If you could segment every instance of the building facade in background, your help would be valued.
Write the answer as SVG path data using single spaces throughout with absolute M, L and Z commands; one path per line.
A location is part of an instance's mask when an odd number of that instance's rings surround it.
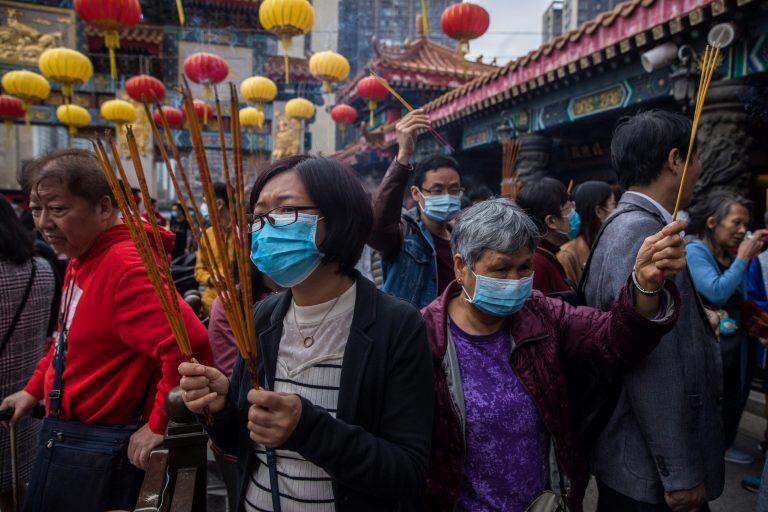
M 576 28 L 583 23 L 597 17 L 600 13 L 609 11 L 624 0 L 564 0 L 562 3 L 562 33 Z
M 542 16 L 542 42 L 546 42 L 563 33 L 563 0 L 553 0 Z
M 415 0 L 338 0 L 338 51 L 349 59 L 353 75 L 374 56 L 371 39 L 374 35 L 380 43 L 387 45 L 402 45 L 407 38 L 418 38 L 416 19 L 421 13 L 420 2 Z M 445 8 L 452 4 L 455 0 L 431 0 L 427 2 L 428 16 L 428 35 L 430 39 L 441 44 L 455 47 L 455 42 L 444 34 L 440 25 L 440 18 Z M 316 24 L 316 30 L 322 28 Z

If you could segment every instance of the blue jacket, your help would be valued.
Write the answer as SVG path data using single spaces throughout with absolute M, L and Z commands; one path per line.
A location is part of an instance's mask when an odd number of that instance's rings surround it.
M 721 271 L 714 255 L 706 244 L 700 240 L 693 240 L 686 245 L 686 258 L 688 267 L 697 291 L 710 303 L 720 306 L 725 305 L 731 297 L 738 291 L 746 298 L 747 290 L 747 278 L 748 262 L 738 258 L 734 259 L 731 265 L 725 272 Z
M 383 291 L 408 301 L 419 308 L 424 307 L 432 302 L 438 295 L 437 269 L 436 256 L 432 236 L 418 216 L 418 210 L 414 209 L 403 213 L 402 219 L 406 226 L 401 250 L 397 254 L 394 259 L 382 261 L 385 276 L 384 280 Z
M 403 197 L 414 168 L 401 165 L 394 159 L 378 188 L 374 204 L 374 222 L 368 244 L 381 253 L 384 276 L 383 291 L 408 301 L 418 308 L 423 308 L 438 297 L 438 277 L 437 262 L 433 239 L 429 231 L 421 220 L 418 207 L 408 210 L 402 210 Z
M 750 264 L 748 273 L 747 294 L 747 298 L 755 303 L 764 310 L 768 312 L 768 295 L 766 291 L 762 268 L 759 259 L 755 258 Z

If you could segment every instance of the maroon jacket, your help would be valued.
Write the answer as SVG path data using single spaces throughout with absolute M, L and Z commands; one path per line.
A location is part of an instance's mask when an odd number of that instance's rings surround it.
M 570 291 L 572 288 L 566 281 L 566 274 L 564 268 L 558 260 L 556 254 L 560 251 L 559 247 L 547 241 L 542 239 L 534 254 L 533 263 L 534 277 L 533 288 L 545 294 Z
M 563 368 L 563 358 L 589 360 L 608 367 L 618 367 L 637 363 L 650 353 L 675 323 L 679 308 L 679 294 L 670 281 L 665 284 L 675 306 L 665 307 L 667 314 L 663 321 L 654 322 L 643 317 L 633 308 L 628 285 L 622 290 L 620 297 L 609 312 L 583 307 L 576 308 L 559 300 L 548 298 L 536 290 L 521 311 L 510 317 L 511 335 L 515 343 L 510 362 L 518 377 L 536 404 L 544 424 L 553 440 L 558 463 L 573 485 L 568 503 L 572 511 L 580 512 L 589 477 L 585 450 L 572 431 L 567 389 Z M 435 373 L 435 411 L 427 490 L 428 509 L 435 511 L 454 511 L 458 499 L 465 454 L 465 447 L 459 415 L 450 395 L 444 364 L 447 349 L 448 301 L 460 292 L 460 286 L 453 281 L 441 296 L 422 310 L 432 354 Z

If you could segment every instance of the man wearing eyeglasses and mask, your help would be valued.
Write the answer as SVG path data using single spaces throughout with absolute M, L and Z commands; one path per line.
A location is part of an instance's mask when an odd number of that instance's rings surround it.
M 384 270 L 384 291 L 409 301 L 420 308 L 430 303 L 445 289 L 452 279 L 452 259 L 448 223 L 461 208 L 461 198 L 463 191 L 458 163 L 453 158 L 438 154 L 431 155 L 422 160 L 414 167 L 410 163 L 415 150 L 417 133 L 430 127 L 429 117 L 420 109 L 412 112 L 401 119 L 396 126 L 399 150 L 397 158 L 392 162 L 377 191 L 374 203 L 374 224 L 368 244 L 382 254 Z M 418 206 L 410 210 L 403 210 L 402 201 L 408 184 L 412 177 L 414 181 L 409 193 Z

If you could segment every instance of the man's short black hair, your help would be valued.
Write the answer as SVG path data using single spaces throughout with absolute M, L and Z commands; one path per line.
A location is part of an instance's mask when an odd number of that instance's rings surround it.
M 427 172 L 442 168 L 450 168 L 455 170 L 460 176 L 461 174 L 458 162 L 453 158 L 449 156 L 438 154 L 433 154 L 419 161 L 414 170 L 414 185 L 419 188 L 422 186 Z
M 670 152 L 677 147 L 684 159 L 689 146 L 692 124 L 688 118 L 679 114 L 663 110 L 651 110 L 621 119 L 614 130 L 611 146 L 611 161 L 623 187 L 627 189 L 633 186 L 648 186 L 659 177 Z
M 227 188 L 225 182 L 213 182 L 213 186 L 215 198 L 223 201 L 225 207 L 229 204 L 227 193 Z
M 355 172 L 345 164 L 333 159 L 307 156 L 292 156 L 274 162 L 259 175 L 252 189 L 249 202 L 249 211 L 252 212 L 260 194 L 267 182 L 279 174 L 294 170 L 305 187 L 313 203 L 320 211 L 325 220 L 325 238 L 318 248 L 324 254 L 323 263 L 337 262 L 342 273 L 351 276 L 360 257 L 371 230 L 373 221 L 373 215 L 371 203 L 364 186 Z
M 467 196 L 472 204 L 490 199 L 493 197 L 493 193 L 488 186 L 484 185 L 480 185 L 472 188 Z
M 516 203 L 534 220 L 543 236 L 547 230 L 545 219 L 549 214 L 558 217 L 562 217 L 562 208 L 565 206 L 569 199 L 566 187 L 562 182 L 553 178 L 546 177 L 541 179 L 531 180 L 525 182 L 516 197 Z

